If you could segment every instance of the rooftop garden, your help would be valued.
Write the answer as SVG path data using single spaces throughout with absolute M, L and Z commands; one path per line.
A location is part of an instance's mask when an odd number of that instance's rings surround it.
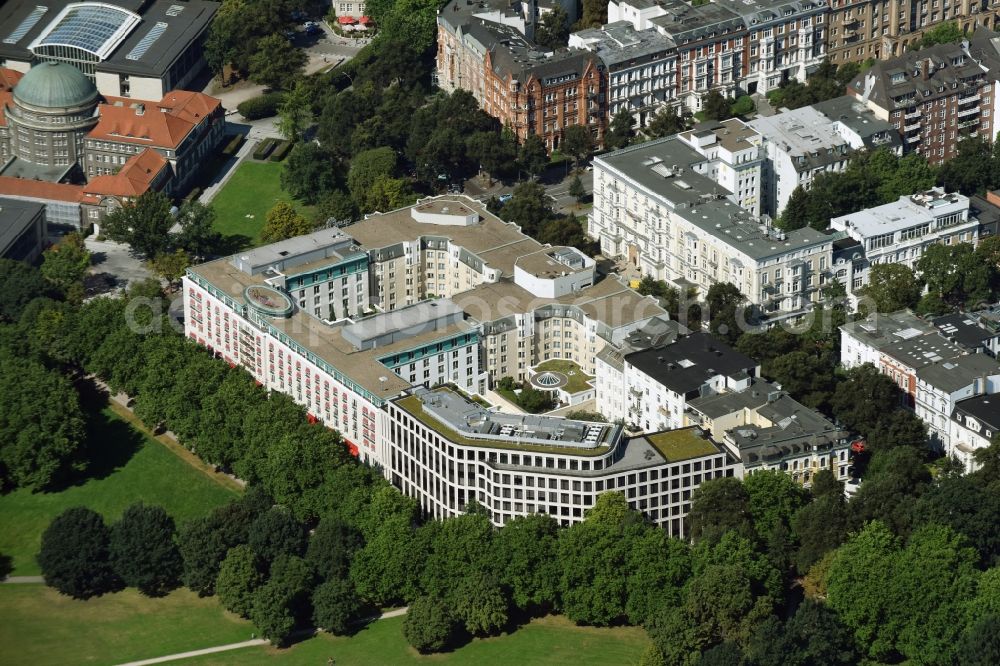
M 696 428 L 691 427 L 646 435 L 645 437 L 654 448 L 670 462 L 677 462 L 717 453 L 719 449 L 709 440 L 703 437 Z
M 552 359 L 541 363 L 534 367 L 535 370 L 541 372 L 548 371 L 561 373 L 567 377 L 567 383 L 562 389 L 569 393 L 573 394 L 593 388 L 589 382 L 593 380 L 593 376 L 586 375 L 574 361 L 566 360 Z

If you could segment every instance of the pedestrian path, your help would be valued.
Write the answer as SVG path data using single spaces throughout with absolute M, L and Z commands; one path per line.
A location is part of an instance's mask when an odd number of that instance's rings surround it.
M 264 639 L 251 639 L 251 640 L 181 653 L 126 663 L 118 666 L 144 666 L 212 654 L 250 647 L 265 645 L 269 642 Z
M 247 641 L 169 655 L 120 664 L 117 666 L 146 666 L 223 652 L 268 644 L 268 640 L 255 638 Z M 376 621 L 400 616 L 407 613 L 408 606 L 383 613 L 376 617 L 371 618 L 367 621 Z
M 0 581 L 0 583 L 9 584 L 35 584 L 44 583 L 44 578 L 41 576 L 10 576 Z

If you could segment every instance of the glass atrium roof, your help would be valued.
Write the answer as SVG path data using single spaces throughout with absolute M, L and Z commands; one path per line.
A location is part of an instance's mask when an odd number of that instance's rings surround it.
M 141 19 L 138 15 L 119 7 L 107 4 L 90 2 L 68 4 L 29 47 L 33 51 L 40 47 L 51 46 L 67 46 L 82 49 L 96 56 L 102 60 L 106 59 L 137 25 Z

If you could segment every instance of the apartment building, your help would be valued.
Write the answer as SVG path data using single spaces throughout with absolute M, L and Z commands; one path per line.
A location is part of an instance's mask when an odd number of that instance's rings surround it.
M 986 0 L 928 0 L 920 2 L 913 0 L 829 0 L 829 20 L 828 52 L 831 63 L 838 65 L 849 62 L 858 62 L 871 58 L 877 60 L 901 56 L 918 44 L 926 32 L 946 21 L 955 22 L 962 31 L 970 34 L 980 27 L 990 28 L 995 26 L 1000 8 Z
M 729 452 L 740 460 L 745 477 L 763 470 L 778 470 L 789 474 L 796 482 L 808 486 L 818 471 L 828 470 L 840 481 L 850 477 L 849 433 L 818 412 L 803 405 L 789 396 L 776 385 L 754 376 L 742 389 L 722 392 L 708 392 L 687 402 L 687 421 L 699 426 L 724 445 Z
M 851 149 L 872 151 L 880 149 L 888 150 L 897 155 L 902 155 L 903 151 L 902 139 L 892 124 L 879 118 L 865 105 L 850 95 L 845 95 L 811 105 L 811 107 L 823 115 L 830 121 L 832 129 L 847 142 Z
M 955 156 L 959 142 L 964 138 L 978 135 L 991 142 L 996 132 L 994 120 L 998 110 L 996 92 L 996 49 L 991 56 L 985 57 L 983 48 L 973 58 L 968 41 L 960 44 L 939 44 L 878 63 L 848 84 L 848 93 L 864 103 L 881 119 L 890 122 L 902 138 L 907 152 L 918 152 L 932 164 L 941 164 Z
M 624 356 L 624 383 L 617 389 L 625 394 L 626 412 L 613 417 L 622 418 L 634 430 L 644 432 L 682 428 L 687 425 L 688 402 L 705 394 L 743 391 L 749 386 L 752 378 L 759 374 L 759 363 L 738 352 L 703 331 L 680 337 L 669 344 L 634 352 Z
M 707 159 L 702 167 L 709 178 L 731 192 L 735 203 L 755 215 L 759 215 L 761 202 L 760 191 L 763 186 L 764 166 L 764 154 L 761 135 L 739 119 L 731 119 L 726 121 L 702 123 L 697 128 L 679 133 L 676 138 L 690 147 Z
M 705 293 L 712 284 L 729 281 L 765 312 L 777 317 L 795 315 L 817 299 L 830 267 L 834 237 L 807 228 L 786 233 L 771 227 L 767 218 L 760 218 L 733 203 L 734 194 L 712 179 L 712 163 L 705 156 L 675 136 L 600 156 L 594 160 L 594 207 L 588 218 L 589 234 L 600 242 L 605 256 L 624 258 L 646 275 Z M 737 187 L 744 200 L 761 186 L 753 175 Z
M 943 337 L 933 325 L 920 319 L 907 310 L 887 314 L 873 313 L 864 319 L 848 322 L 841 326 L 841 365 L 849 369 L 868 363 L 896 382 L 903 394 L 903 404 L 913 409 L 917 403 L 918 381 L 918 371 L 927 366 L 944 361 L 951 361 L 967 354 L 967 350 Z
M 994 395 L 981 395 L 958 402 L 949 422 L 950 434 L 945 452 L 951 457 L 957 459 L 968 474 L 980 468 L 974 457 L 975 451 L 989 447 L 992 440 L 1000 430 L 1000 400 Z
M 609 119 L 623 110 L 631 113 L 639 127 L 645 126 L 661 108 L 678 105 L 678 59 L 676 46 L 673 40 L 654 29 L 636 30 L 631 23 L 621 21 L 574 33 L 569 38 L 569 47 L 585 49 L 594 53 L 604 66 L 607 96 L 605 106 Z
M 976 353 L 936 362 L 916 370 L 917 388 L 914 412 L 928 427 L 931 444 L 943 452 L 951 449 L 951 418 L 959 402 L 965 399 L 986 394 L 994 394 L 1000 391 L 1000 362 L 986 354 Z
M 795 80 L 804 82 L 811 73 L 816 70 L 826 57 L 826 16 L 829 10 L 823 0 L 717 0 L 719 4 L 741 17 L 747 29 L 747 59 L 746 68 L 740 82 L 741 89 L 749 94 L 773 90 L 788 81 Z
M 842 283 L 848 291 L 855 291 L 868 284 L 871 266 L 888 263 L 901 264 L 913 269 L 927 248 L 936 244 L 977 243 L 979 222 L 971 215 L 969 198 L 957 193 L 946 193 L 942 188 L 934 188 L 925 192 L 900 197 L 898 201 L 830 219 L 830 227 L 847 235 L 852 241 L 842 240 L 834 264 L 836 279 Z
M 484 111 L 499 120 L 502 125 L 511 125 L 520 142 L 532 134 L 540 136 L 549 151 L 558 148 L 565 128 L 575 124 L 588 128 L 596 145 L 601 144 L 607 123 L 606 98 L 606 80 L 600 60 L 588 51 L 575 49 L 558 51 L 554 53 L 538 51 L 532 46 L 497 43 L 486 53 L 484 68 Z
M 846 138 L 836 131 L 830 119 L 818 110 L 807 106 L 765 117 L 754 118 L 748 124 L 762 136 L 765 156 L 764 186 L 762 190 L 762 210 L 773 217 L 780 215 L 797 186 L 808 190 L 816 176 L 825 172 L 842 172 L 850 162 L 852 147 Z
M 426 514 L 437 517 L 457 516 L 472 499 L 485 507 L 495 525 L 502 525 L 515 517 L 540 513 L 550 515 L 565 526 L 580 522 L 602 492 L 620 491 L 631 505 L 677 538 L 686 537 L 691 495 L 704 480 L 741 474 L 737 461 L 696 427 L 626 438 L 620 425 L 577 421 L 549 416 L 511 415 L 487 410 L 450 390 L 416 390 L 388 404 L 390 450 L 386 470 L 390 480 L 406 494 L 417 499 Z

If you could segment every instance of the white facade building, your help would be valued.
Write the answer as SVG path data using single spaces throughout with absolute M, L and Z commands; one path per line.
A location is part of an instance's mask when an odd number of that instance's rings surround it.
M 915 405 L 916 415 L 927 425 L 932 445 L 943 451 L 951 450 L 951 419 L 958 403 L 962 400 L 984 394 L 993 394 L 1000 391 L 1000 364 L 993 358 L 984 354 L 970 354 L 952 359 L 937 362 L 917 370 L 917 389 Z
M 981 395 L 958 402 L 949 422 L 949 436 L 945 449 L 945 453 L 961 462 L 968 474 L 980 467 L 975 461 L 974 451 L 987 448 L 1000 429 L 1000 399 L 994 395 Z
M 416 391 L 388 404 L 390 437 L 387 476 L 406 494 L 417 499 L 425 512 L 437 518 L 458 515 L 473 498 L 487 509 L 493 523 L 499 526 L 518 516 L 544 512 L 566 525 L 580 522 L 602 492 L 615 491 L 624 494 L 630 504 L 677 538 L 687 535 L 686 519 L 692 493 L 703 481 L 724 476 L 741 476 L 741 469 L 732 457 L 695 427 L 628 438 L 624 437 L 621 426 L 542 416 L 515 416 L 488 411 L 449 390 Z
M 734 194 L 714 180 L 726 171 L 718 165 L 723 155 L 702 147 L 712 160 L 677 137 L 667 137 L 597 157 L 594 161 L 594 206 L 588 217 L 588 233 L 600 242 L 604 255 L 626 259 L 645 275 L 674 283 L 683 289 L 694 286 L 702 295 L 717 282 L 730 282 L 763 310 L 776 316 L 799 313 L 817 300 L 830 268 L 834 238 L 809 228 L 786 232 L 771 227 L 768 219 L 758 217 L 734 203 Z M 759 184 L 752 169 L 744 176 L 743 200 L 755 197 Z M 752 154 L 749 141 L 746 148 L 732 154 Z
M 761 116 L 750 121 L 749 125 L 762 136 L 766 159 L 762 194 L 764 201 L 761 209 L 775 218 L 782 213 L 796 186 L 808 190 L 814 178 L 820 173 L 843 171 L 849 163 L 851 146 L 845 138 L 837 132 L 828 118 L 814 108 L 808 106 L 770 116 Z
M 830 224 L 832 229 L 843 232 L 858 243 L 844 249 L 836 266 L 836 277 L 851 292 L 868 284 L 870 266 L 878 264 L 901 264 L 913 269 L 926 249 L 934 244 L 977 243 L 979 222 L 969 215 L 969 198 L 957 193 L 946 193 L 939 187 L 924 192 L 900 197 L 898 201 L 831 219 Z

